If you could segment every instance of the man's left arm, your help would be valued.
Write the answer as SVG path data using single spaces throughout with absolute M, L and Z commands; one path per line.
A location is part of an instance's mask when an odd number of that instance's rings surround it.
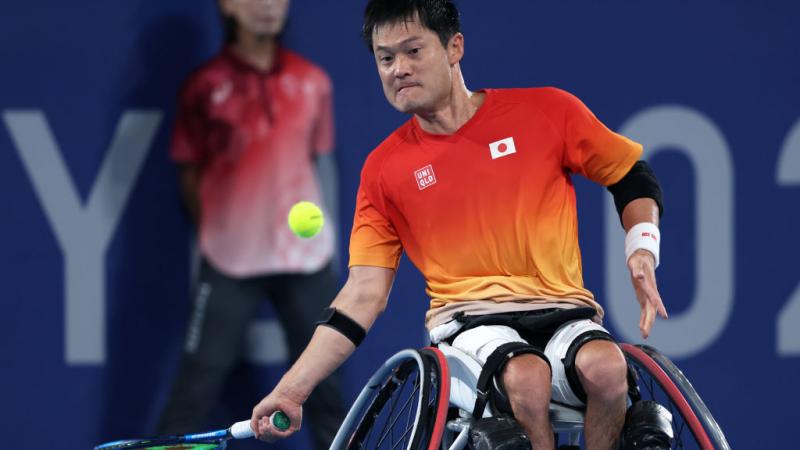
M 662 206 L 662 193 L 654 173 L 645 162 L 639 160 L 620 181 L 607 188 L 613 194 L 616 206 L 626 233 L 625 250 L 627 262 L 636 296 L 641 308 L 639 327 L 643 337 L 648 338 L 657 314 L 666 319 L 668 315 L 657 288 L 655 269 L 659 262 L 660 233 L 658 227 Z
M 627 260 L 627 264 L 636 296 L 641 308 L 639 327 L 643 337 L 648 338 L 657 314 L 666 319 L 668 315 L 657 287 L 655 272 L 656 262 L 655 255 L 650 251 L 643 248 L 638 248 L 631 253 Z M 650 198 L 637 198 L 626 205 L 622 214 L 622 222 L 627 234 L 626 243 L 632 239 L 660 239 L 660 236 L 652 236 L 652 230 L 648 231 L 649 223 L 657 228 L 659 217 L 659 209 L 656 201 Z M 632 230 L 637 236 L 631 236 L 632 229 L 638 225 L 642 225 L 642 231 Z
M 641 307 L 640 329 L 644 338 L 649 336 L 656 314 L 666 318 L 667 314 L 656 286 L 655 269 L 658 265 L 660 237 L 657 225 L 662 209 L 661 189 L 653 172 L 645 161 L 636 161 L 642 154 L 642 145 L 608 129 L 576 96 L 557 89 L 544 90 L 551 113 L 563 131 L 564 143 L 562 156 L 562 166 L 571 173 L 577 173 L 608 188 L 613 195 L 616 208 L 626 232 L 626 259 L 638 301 Z

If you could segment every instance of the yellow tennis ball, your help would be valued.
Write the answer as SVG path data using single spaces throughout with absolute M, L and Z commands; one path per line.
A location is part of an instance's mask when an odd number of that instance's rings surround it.
M 323 213 L 319 207 L 313 203 L 308 201 L 302 201 L 295 204 L 291 209 L 288 216 L 288 224 L 293 233 L 302 238 L 310 238 L 318 234 L 324 224 L 324 217 Z

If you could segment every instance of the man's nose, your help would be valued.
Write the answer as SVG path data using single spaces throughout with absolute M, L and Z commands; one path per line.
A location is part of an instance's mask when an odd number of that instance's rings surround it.
M 405 55 L 400 54 L 395 57 L 393 68 L 393 73 L 394 77 L 399 78 L 404 78 L 411 74 L 411 63 Z

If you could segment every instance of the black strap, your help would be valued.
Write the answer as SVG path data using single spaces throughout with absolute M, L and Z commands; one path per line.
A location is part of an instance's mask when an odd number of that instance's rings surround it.
M 548 331 L 555 332 L 559 327 L 568 322 L 576 320 L 591 319 L 598 313 L 593 307 L 576 307 L 578 308 L 557 309 L 542 315 L 526 314 L 518 319 L 519 326 L 522 330 L 529 331 Z
M 663 213 L 663 194 L 655 174 L 650 166 L 644 161 L 638 161 L 632 167 L 627 174 L 616 183 L 607 187 L 607 190 L 612 193 L 617 211 L 621 222 L 623 209 L 632 201 L 639 198 L 652 198 L 656 203 L 659 210 L 659 218 Z
M 335 307 L 328 307 L 323 310 L 323 318 L 315 324 L 318 326 L 326 326 L 339 332 L 351 341 L 357 348 L 366 336 L 366 330 L 358 323 L 346 315 L 339 312 Z
M 472 418 L 473 422 L 481 418 L 484 410 L 488 401 L 493 376 L 501 371 L 507 361 L 515 356 L 527 353 L 539 356 L 550 364 L 544 353 L 527 343 L 519 342 L 510 342 L 499 346 L 496 350 L 489 355 L 486 362 L 483 366 L 476 385 L 476 391 L 477 397 L 472 412 Z
M 568 348 L 563 361 L 566 377 L 570 388 L 579 400 L 586 404 L 587 398 L 585 391 L 580 381 L 575 363 L 576 356 L 581 347 L 590 341 L 599 340 L 606 340 L 614 342 L 613 338 L 605 331 L 597 330 L 591 330 L 581 334 L 574 339 Z

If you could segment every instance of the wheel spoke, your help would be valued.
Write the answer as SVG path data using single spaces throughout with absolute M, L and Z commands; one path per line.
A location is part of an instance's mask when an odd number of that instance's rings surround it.
M 407 412 L 406 427 L 407 432 L 403 434 L 407 434 L 408 430 L 411 430 L 413 426 L 412 420 L 415 418 L 415 414 L 411 414 L 415 411 L 410 407 Z M 411 398 L 414 398 L 415 394 L 419 391 L 420 386 L 421 378 L 415 379 L 414 388 Z M 422 375 L 420 373 L 420 378 Z
M 397 387 L 402 385 L 404 378 L 398 377 L 399 369 L 402 367 L 399 367 L 394 370 L 382 389 L 381 389 L 376 397 L 381 396 L 386 397 L 379 403 L 385 404 L 386 400 L 395 393 Z M 371 412 L 373 416 L 369 418 L 370 427 L 367 437 L 364 442 L 363 448 L 367 449 L 372 448 L 368 445 L 373 434 L 377 427 L 374 426 L 379 418 L 381 410 Z M 377 433 L 379 441 L 385 432 L 385 427 L 381 432 Z M 392 401 L 392 408 L 393 408 L 399 397 L 395 397 Z M 380 443 L 375 447 L 379 447 Z
M 405 441 L 403 440 L 407 434 L 411 432 L 412 428 L 408 427 L 401 437 L 401 441 L 391 447 L 392 450 L 396 448 L 397 446 Z
M 653 400 L 663 407 L 671 414 L 672 418 L 671 424 L 673 433 L 672 449 L 678 449 L 695 450 L 708 448 L 705 443 L 708 438 L 700 428 L 700 438 L 696 433 L 700 425 L 695 416 L 695 410 L 687 403 L 685 395 L 674 385 L 669 375 L 665 374 L 663 365 L 647 354 L 642 355 L 640 350 L 634 348 L 624 351 L 635 376 L 635 382 L 642 396 L 642 400 Z
M 378 444 L 374 448 L 379 448 L 386 434 L 386 429 L 388 425 L 388 421 L 384 423 L 383 428 L 376 435 L 376 439 L 378 439 Z M 377 420 L 380 415 L 380 411 L 377 411 L 373 420 L 377 424 Z M 394 404 L 398 401 L 396 397 L 392 401 L 392 405 L 390 408 L 390 410 L 394 408 Z M 370 431 L 370 437 L 377 427 L 373 426 Z M 365 448 L 373 448 L 368 446 Z
M 403 350 L 392 356 L 372 377 L 357 399 L 334 442 L 336 448 L 346 448 L 350 450 L 379 450 L 396 449 L 403 450 L 427 448 L 432 442 L 433 429 L 440 434 L 443 430 L 446 409 L 439 407 L 440 396 L 448 391 L 449 386 L 438 386 L 441 363 L 445 362 L 443 354 L 431 361 L 432 350 L 425 349 L 420 351 Z M 431 392 L 438 396 L 431 400 Z M 436 440 L 437 447 L 441 435 Z
M 394 400 L 391 408 L 390 408 L 386 423 L 381 434 L 381 438 L 376 447 L 379 448 L 386 438 L 390 436 L 392 437 L 390 443 L 394 444 L 393 435 L 392 431 L 397 420 L 399 420 L 401 414 L 416 397 L 415 396 L 419 389 L 415 382 L 415 386 L 410 396 L 404 403 L 400 410 L 400 413 L 390 422 L 391 419 L 395 410 L 396 405 L 402 395 L 397 395 Z M 400 392 L 402 394 L 402 388 Z M 404 435 L 408 433 L 403 433 Z

